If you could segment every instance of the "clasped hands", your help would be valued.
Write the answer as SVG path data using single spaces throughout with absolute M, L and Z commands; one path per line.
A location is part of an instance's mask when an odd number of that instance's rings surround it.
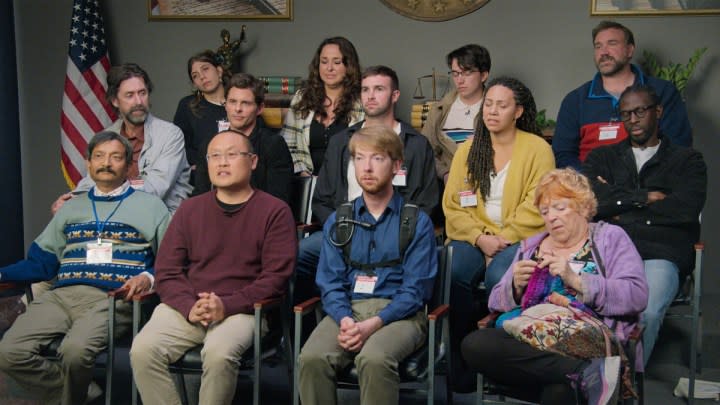
M 222 321 L 225 317 L 224 309 L 224 305 L 221 299 L 213 292 L 202 292 L 198 294 L 198 299 L 192 307 L 188 316 L 189 321 L 194 324 L 200 323 L 202 326 L 207 327 L 214 322 Z
M 344 350 L 351 352 L 359 352 L 369 337 L 376 331 L 382 327 L 383 323 L 380 317 L 376 316 L 367 319 L 363 321 L 357 322 L 350 317 L 346 317 L 342 318 L 340 324 L 340 332 L 337 337 L 338 343 Z

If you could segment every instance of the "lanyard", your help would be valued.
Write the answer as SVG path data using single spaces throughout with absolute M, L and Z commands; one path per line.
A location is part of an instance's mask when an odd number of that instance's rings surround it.
M 126 192 L 120 199 L 118 203 L 106 219 L 101 223 L 99 220 L 96 207 L 95 200 L 92 198 L 90 198 L 92 204 L 93 212 L 95 219 L 98 238 L 98 244 L 102 243 L 101 242 L 101 237 L 103 229 L 110 219 L 116 212 L 126 197 L 127 197 L 128 193 Z

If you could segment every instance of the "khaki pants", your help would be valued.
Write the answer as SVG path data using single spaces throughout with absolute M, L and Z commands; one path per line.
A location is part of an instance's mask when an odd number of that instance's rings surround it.
M 221 322 L 207 328 L 189 323 L 183 315 L 168 305 L 160 303 L 156 308 L 151 318 L 134 340 L 130 353 L 131 364 L 135 381 L 144 404 L 153 405 L 159 404 L 168 405 L 181 404 L 180 398 L 168 368 L 169 364 L 176 362 L 186 351 L 204 343 L 201 353 L 203 371 L 199 396 L 199 404 L 230 404 L 235 393 L 238 371 L 238 358 L 252 345 L 254 329 L 254 315 L 238 314 L 228 317 Z
M 19 317 L 0 342 L 0 369 L 10 376 L 24 389 L 36 394 L 43 399 L 56 401 L 61 397 L 61 403 L 69 405 L 84 404 L 96 357 L 107 347 L 108 319 L 108 299 L 106 291 L 86 285 L 73 285 L 46 291 L 30 304 L 26 313 Z M 117 302 L 116 323 L 119 330 L 128 330 L 131 323 L 131 306 L 123 302 Z M 57 337 L 65 335 L 58 350 L 61 361 L 51 361 L 38 354 Z
M 397 404 L 399 400 L 398 390 L 399 386 L 398 364 L 424 344 L 427 332 L 427 324 L 424 312 L 418 312 L 415 316 L 385 325 L 369 337 L 359 353 L 350 353 L 343 350 L 337 343 L 339 327 L 331 317 L 325 317 L 315 329 L 304 346 L 299 357 L 299 390 L 302 403 L 306 405 L 324 405 L 337 403 L 336 382 L 336 375 L 354 363 L 358 371 L 361 404 L 370 405 Z M 378 314 L 390 301 L 386 299 L 368 299 L 352 301 L 353 316 L 355 320 L 362 321 Z

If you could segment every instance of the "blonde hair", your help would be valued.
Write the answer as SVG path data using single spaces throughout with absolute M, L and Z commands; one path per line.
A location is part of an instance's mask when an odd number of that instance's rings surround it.
M 590 220 L 597 212 L 597 201 L 588 179 L 582 174 L 571 168 L 551 170 L 541 178 L 536 188 L 534 205 L 539 208 L 540 203 L 546 203 L 553 199 L 562 198 L 566 198 L 570 200 L 576 209 L 583 209 L 587 210 L 587 219 Z
M 393 161 L 403 160 L 403 144 L 398 135 L 391 129 L 384 126 L 378 125 L 376 126 L 364 127 L 355 132 L 350 138 L 349 147 L 350 155 L 354 157 L 356 150 L 360 145 L 371 148 L 376 151 L 387 153 Z

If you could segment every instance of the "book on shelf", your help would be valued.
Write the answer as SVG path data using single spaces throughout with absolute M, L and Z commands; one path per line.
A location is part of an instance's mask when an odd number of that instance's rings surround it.
M 302 78 L 297 76 L 259 76 L 258 79 L 264 82 L 266 93 L 293 94 L 302 86 Z

